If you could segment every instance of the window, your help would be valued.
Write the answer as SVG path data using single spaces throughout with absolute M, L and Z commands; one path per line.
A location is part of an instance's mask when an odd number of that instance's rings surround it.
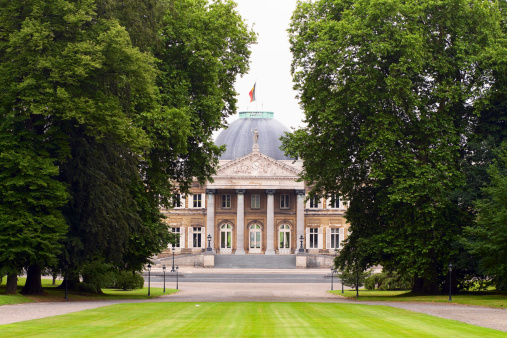
M 289 249 L 290 247 L 290 229 L 289 225 L 285 224 L 280 225 L 279 234 L 279 249 Z
M 196 194 L 198 195 L 193 195 L 193 208 L 201 208 L 203 207 L 202 200 L 202 194 Z
M 260 194 L 252 194 L 251 197 L 251 209 L 260 209 Z
M 309 208 L 314 209 L 320 208 L 319 207 L 319 198 L 316 196 L 309 198 Z
M 311 249 L 315 249 L 319 248 L 318 241 L 318 228 L 310 228 L 310 247 Z
M 280 208 L 283 209 L 289 209 L 290 206 L 289 201 L 290 203 L 290 198 L 289 194 L 281 194 L 280 197 Z
M 260 253 L 261 243 L 261 229 L 260 225 L 256 224 L 252 224 L 254 225 L 251 225 L 249 231 L 250 236 L 249 252 L 252 253 Z
M 185 200 L 182 196 L 182 195 L 178 193 L 179 194 L 174 194 L 172 198 L 172 204 L 173 208 L 184 208 L 185 206 Z
M 202 227 L 193 227 L 193 239 L 192 246 L 195 248 L 201 248 L 202 246 Z
M 181 240 L 181 229 L 180 227 L 176 227 L 171 229 L 174 234 L 176 234 L 175 243 L 174 247 L 177 248 L 181 248 L 181 244 L 180 246 Z M 172 244 L 171 243 L 168 245 L 172 247 Z
M 231 195 L 229 194 L 226 194 L 222 195 L 222 208 L 231 208 Z
M 334 209 L 339 209 L 340 207 L 340 199 L 338 195 L 334 194 L 328 198 L 328 207 Z
M 333 228 L 329 230 L 331 230 L 330 237 L 330 248 L 333 249 L 339 249 L 340 247 L 340 234 L 339 236 L 340 231 L 339 230 L 341 229 Z
M 220 248 L 223 249 L 231 249 L 232 247 L 232 226 L 229 224 L 225 224 L 221 226 Z

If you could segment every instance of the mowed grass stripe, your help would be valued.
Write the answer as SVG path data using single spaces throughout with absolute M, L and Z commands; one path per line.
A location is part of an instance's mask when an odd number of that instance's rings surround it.
M 59 337 L 78 336 L 82 337 L 93 336 L 107 337 L 112 336 L 147 337 L 173 336 L 240 337 L 269 335 L 299 337 L 323 337 L 327 336 L 340 337 L 395 337 L 406 336 L 429 337 L 455 336 L 478 337 L 507 337 L 507 333 L 386 306 L 375 306 L 355 304 L 303 303 L 283 303 L 250 302 L 246 303 L 142 303 L 120 304 L 65 315 L 1 326 L 2 337 L 27 336 L 46 336 Z

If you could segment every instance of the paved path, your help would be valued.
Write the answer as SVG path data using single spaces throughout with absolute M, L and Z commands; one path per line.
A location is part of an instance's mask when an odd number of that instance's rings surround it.
M 180 281 L 180 292 L 150 300 L 87 301 L 81 302 L 33 303 L 0 306 L 0 325 L 34 319 L 42 318 L 121 303 L 148 302 L 227 302 L 268 301 L 291 302 L 324 302 L 375 305 L 385 305 L 428 314 L 444 318 L 457 320 L 471 324 L 495 329 L 507 332 L 507 309 L 495 309 L 454 304 L 436 303 L 379 302 L 360 302 L 329 294 L 330 283 L 183 283 L 183 277 Z M 328 272 L 323 270 L 295 270 L 294 274 L 302 273 L 311 274 L 323 274 Z M 182 273 L 191 273 L 195 270 L 187 269 L 182 269 Z M 151 283 L 155 287 L 162 287 L 162 283 Z M 335 286 L 338 290 L 340 286 L 337 282 Z M 175 287 L 167 283 L 165 287 Z M 287 269 L 282 272 L 287 274 Z

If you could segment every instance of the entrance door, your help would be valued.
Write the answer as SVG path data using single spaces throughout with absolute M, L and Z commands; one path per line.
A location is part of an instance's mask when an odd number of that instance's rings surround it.
M 290 226 L 287 224 L 282 224 L 279 229 L 279 254 L 290 254 L 291 250 L 290 246 L 291 240 Z
M 232 228 L 231 224 L 225 224 L 221 226 L 220 233 L 221 233 L 220 240 L 220 253 L 227 254 L 231 254 L 232 252 Z
M 261 253 L 261 229 L 260 225 L 256 224 L 254 224 L 250 226 L 249 233 L 250 242 L 249 247 L 249 253 Z

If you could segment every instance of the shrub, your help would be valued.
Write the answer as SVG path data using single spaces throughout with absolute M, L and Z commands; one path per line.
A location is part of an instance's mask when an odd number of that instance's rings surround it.
M 352 288 L 356 288 L 357 281 L 359 287 L 363 286 L 367 277 L 368 277 L 372 274 L 372 270 L 362 270 L 356 271 L 358 270 L 352 267 L 347 267 L 338 274 L 339 277 L 344 285 Z
M 374 289 L 383 290 L 406 290 L 411 288 L 411 282 L 409 277 L 402 275 L 395 271 L 390 271 L 384 272 L 383 272 L 369 276 L 365 282 L 365 287 L 369 290 L 376 290 Z

